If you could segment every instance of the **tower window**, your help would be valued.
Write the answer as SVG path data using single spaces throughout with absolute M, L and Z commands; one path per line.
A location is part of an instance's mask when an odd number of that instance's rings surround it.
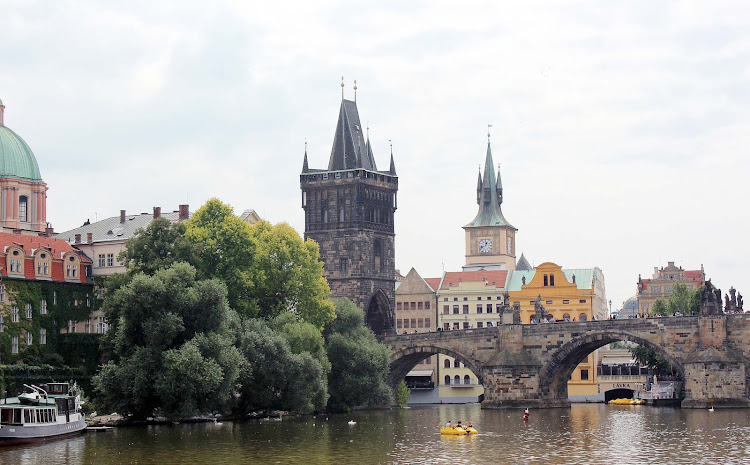
M 340 272 L 343 274 L 348 274 L 348 258 L 344 258 L 340 260 Z
M 543 278 L 543 285 L 545 286 L 549 286 L 549 278 L 547 274 L 545 274 Z
M 379 240 L 374 242 L 374 267 L 375 271 L 382 271 L 383 269 L 384 261 L 382 255 L 382 244 Z
M 554 280 L 554 274 L 551 274 L 550 277 L 550 286 L 554 286 L 555 285 Z
M 28 202 L 28 198 L 25 196 L 20 196 L 19 199 L 19 221 L 23 222 L 27 222 L 28 220 L 27 209 Z

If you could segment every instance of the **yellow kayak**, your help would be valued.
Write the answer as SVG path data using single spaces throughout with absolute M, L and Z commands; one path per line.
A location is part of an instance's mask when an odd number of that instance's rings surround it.
M 442 436 L 443 435 L 469 435 L 478 434 L 478 431 L 472 427 L 467 428 L 459 427 L 453 428 L 441 428 L 440 432 Z
M 619 399 L 610 400 L 607 404 L 624 405 L 642 405 L 646 402 L 640 399 L 636 400 L 637 399 L 628 399 L 623 398 Z

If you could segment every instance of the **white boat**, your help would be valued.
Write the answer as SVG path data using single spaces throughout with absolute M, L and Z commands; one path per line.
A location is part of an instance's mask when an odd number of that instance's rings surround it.
M 86 426 L 84 416 L 81 412 L 76 400 L 75 392 L 71 391 L 68 383 L 48 383 L 41 386 L 23 385 L 31 391 L 16 397 L 5 398 L 0 401 L 0 445 L 9 445 L 33 443 L 65 438 L 79 434 L 85 430 Z

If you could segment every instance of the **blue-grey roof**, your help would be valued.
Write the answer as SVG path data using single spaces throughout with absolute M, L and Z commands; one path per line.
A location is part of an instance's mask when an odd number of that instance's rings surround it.
M 75 235 L 80 233 L 82 243 L 87 243 L 87 233 L 93 233 L 92 239 L 94 243 L 123 241 L 134 237 L 136 230 L 140 229 L 144 229 L 154 220 L 153 213 L 142 213 L 134 215 L 126 215 L 124 224 L 120 222 L 120 216 L 107 218 L 93 223 L 83 225 L 77 228 L 55 234 L 55 238 L 66 240 L 71 244 L 75 242 Z M 180 220 L 178 211 L 169 213 L 162 213 L 162 217 L 172 222 L 176 222 Z
M 473 221 L 463 227 L 466 228 L 496 226 L 505 226 L 517 230 L 504 217 L 501 210 L 502 196 L 502 186 L 500 182 L 496 181 L 494 170 L 494 165 L 490 145 L 488 141 L 483 181 L 482 179 L 481 190 L 478 196 L 479 210 Z
M 348 100 L 342 100 L 341 107 L 328 168 L 329 171 L 345 170 L 359 168 L 376 171 L 377 169 L 370 145 L 365 137 L 358 113 L 356 102 Z
M 5 177 L 18 178 L 33 181 L 42 181 L 36 158 L 30 148 L 22 138 L 8 127 L 0 125 L 0 177 Z

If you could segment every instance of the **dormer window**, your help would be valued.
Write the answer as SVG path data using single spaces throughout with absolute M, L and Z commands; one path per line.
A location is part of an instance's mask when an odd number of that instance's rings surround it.
M 66 278 L 76 278 L 78 275 L 78 263 L 75 256 L 71 255 L 68 259 L 69 261 L 66 266 Z
M 16 249 L 9 253 L 7 257 L 7 268 L 9 271 L 9 273 L 23 274 L 23 257 L 22 252 Z

